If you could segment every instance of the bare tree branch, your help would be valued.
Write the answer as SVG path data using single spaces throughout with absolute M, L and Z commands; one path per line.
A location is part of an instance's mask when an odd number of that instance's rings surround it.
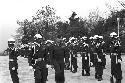
M 125 3 L 121 1 L 117 0 L 120 5 L 125 8 Z

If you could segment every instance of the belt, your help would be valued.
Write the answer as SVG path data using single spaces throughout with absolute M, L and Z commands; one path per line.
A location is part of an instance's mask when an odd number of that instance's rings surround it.
M 88 53 L 86 52 L 81 52 L 84 53 Z
M 9 59 L 9 61 L 15 61 L 13 59 Z
M 43 61 L 45 59 L 43 58 L 40 58 L 36 59 L 36 61 Z
M 97 55 L 97 53 L 92 53 L 95 54 Z
M 111 55 L 115 55 L 116 57 L 117 53 L 111 53 Z

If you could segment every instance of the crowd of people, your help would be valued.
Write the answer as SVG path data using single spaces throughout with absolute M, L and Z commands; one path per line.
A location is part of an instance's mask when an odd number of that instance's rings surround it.
M 31 42 L 24 44 L 21 45 L 20 48 L 15 47 L 15 40 L 12 38 L 8 40 L 9 58 L 9 67 L 10 73 L 13 83 L 19 83 L 19 79 L 17 69 L 18 71 L 18 67 L 17 58 L 19 56 L 24 57 L 28 59 L 29 67 L 31 67 L 34 71 L 34 75 L 35 83 L 46 83 L 46 81 L 50 80 L 47 78 L 48 74 L 48 68 L 51 68 L 55 70 L 55 82 L 58 83 L 64 83 L 65 81 L 64 69 L 65 70 L 69 70 L 73 73 L 76 73 L 78 68 L 77 61 L 77 57 L 78 53 L 81 55 L 82 59 L 82 76 L 89 76 L 91 75 L 90 71 L 90 67 L 95 67 L 95 79 L 99 80 L 97 81 L 101 81 L 103 80 L 102 76 L 103 74 L 103 70 L 106 69 L 106 55 L 108 56 L 109 55 L 111 59 L 111 73 L 110 82 L 113 83 L 114 83 L 114 79 L 115 77 L 116 81 L 115 83 L 121 83 L 122 78 L 121 61 L 122 61 L 121 54 L 121 47 L 120 40 L 116 33 L 114 32 L 113 31 L 110 35 L 110 41 L 108 45 L 109 45 L 110 50 L 108 55 L 107 54 L 104 50 L 105 44 L 106 44 L 104 40 L 103 36 L 95 35 L 93 37 L 89 37 L 89 38 L 85 36 L 77 38 L 73 37 L 71 37 L 68 39 L 64 38 L 60 35 L 58 35 L 55 41 L 49 40 L 43 40 L 43 38 L 40 34 L 36 34 L 34 37 L 35 41 L 31 43 Z

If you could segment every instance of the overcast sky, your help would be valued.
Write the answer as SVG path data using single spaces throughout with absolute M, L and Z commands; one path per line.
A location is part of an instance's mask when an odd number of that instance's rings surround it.
M 61 16 L 63 19 L 67 20 L 67 18 L 71 15 L 72 11 L 74 11 L 76 12 L 78 16 L 82 16 L 83 17 L 87 16 L 90 11 L 97 8 L 98 7 L 101 12 L 105 12 L 109 11 L 106 7 L 105 3 L 107 3 L 113 6 L 117 6 L 118 4 L 117 0 L 0 0 L 0 51 L 4 50 L 7 46 L 7 41 L 11 36 L 11 35 L 15 34 L 15 29 L 19 27 L 16 23 L 17 20 L 31 19 L 32 16 L 35 15 L 36 11 L 42 7 L 42 6 L 49 5 L 54 8 L 56 9 L 56 11 L 57 15 Z

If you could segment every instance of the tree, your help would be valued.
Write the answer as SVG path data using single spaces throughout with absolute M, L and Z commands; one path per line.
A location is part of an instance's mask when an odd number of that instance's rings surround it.
M 78 37 L 81 36 L 87 36 L 88 34 L 88 28 L 85 27 L 86 21 L 86 20 L 81 17 L 75 18 L 76 14 L 77 15 L 74 11 L 69 19 L 70 21 L 68 31 L 69 35 L 72 36 Z
M 26 19 L 23 21 L 22 22 L 18 21 L 17 22 L 18 26 L 19 25 L 21 26 L 17 29 L 17 33 L 21 35 L 22 37 L 22 43 L 26 43 L 34 41 L 33 39 L 35 34 L 40 34 L 46 39 L 53 39 L 55 35 L 56 31 L 55 33 L 56 25 L 55 26 L 56 22 L 61 18 L 58 16 L 57 17 L 54 9 L 55 8 L 53 8 L 48 5 L 44 7 L 43 7 L 37 11 L 35 17 L 34 15 L 31 21 L 30 21 Z M 51 35 L 48 33 L 52 33 Z
M 92 35 L 103 35 L 104 31 L 104 29 L 103 25 L 105 21 L 105 20 L 101 15 L 99 9 L 98 8 L 90 12 L 87 20 L 86 26 L 88 29 L 89 34 Z

